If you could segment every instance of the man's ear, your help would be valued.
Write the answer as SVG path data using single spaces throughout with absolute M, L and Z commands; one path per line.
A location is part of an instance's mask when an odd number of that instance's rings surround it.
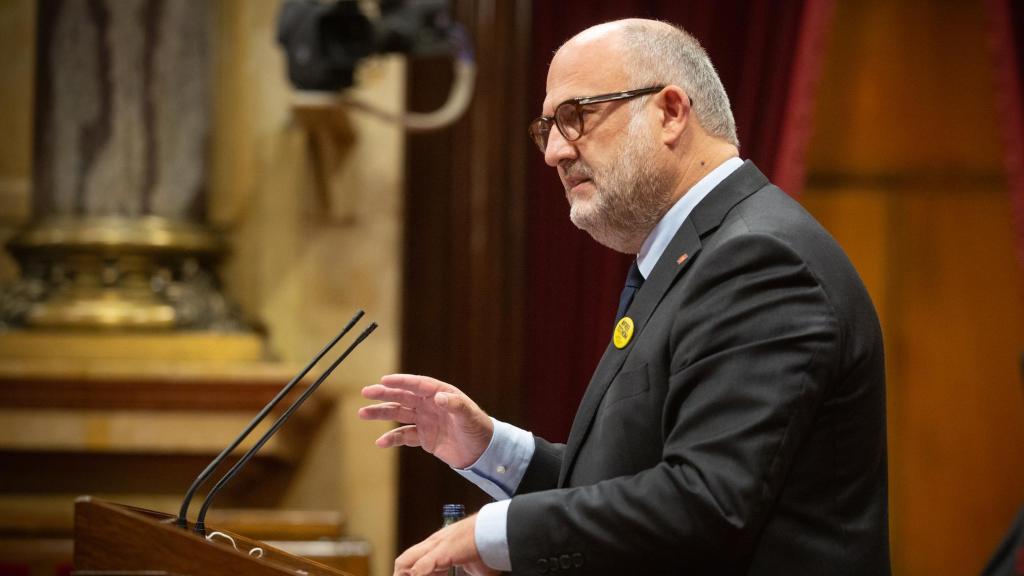
M 668 85 L 656 96 L 662 115 L 661 121 L 662 140 L 665 144 L 672 145 L 678 141 L 687 128 L 691 118 L 691 100 L 685 91 L 676 85 Z

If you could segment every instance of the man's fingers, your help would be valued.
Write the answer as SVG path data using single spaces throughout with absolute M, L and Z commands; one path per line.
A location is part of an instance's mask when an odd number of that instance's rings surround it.
M 364 398 L 372 400 L 392 401 L 409 403 L 421 397 L 407 391 L 386 387 L 379 384 L 374 384 L 365 387 L 361 390 L 361 394 Z
M 388 402 L 359 408 L 358 414 L 361 419 L 368 420 L 383 420 L 396 421 L 405 424 L 411 424 L 416 423 L 416 412 L 413 410 L 396 402 Z
M 436 532 L 425 540 L 414 545 L 401 554 L 396 560 L 394 574 L 397 576 L 407 576 L 420 573 L 415 571 L 423 557 L 429 554 L 432 549 L 437 545 L 437 534 Z
M 472 406 L 468 397 L 462 395 L 445 392 L 438 392 L 434 397 L 434 401 L 436 405 L 450 413 L 469 413 Z
M 437 573 L 442 573 L 452 566 L 450 558 L 446 561 L 439 556 L 436 549 L 429 551 L 417 560 L 410 570 L 410 574 L 414 576 L 427 576 Z
M 403 554 L 406 558 L 406 564 L 412 563 L 408 573 L 414 576 L 427 576 L 431 574 L 444 572 L 453 565 L 447 540 L 441 537 L 442 531 L 435 533 L 422 542 L 412 547 Z
M 395 388 L 407 391 L 422 397 L 431 397 L 436 393 L 440 391 L 452 391 L 457 390 L 455 387 L 436 379 L 426 376 L 403 374 L 394 374 L 383 376 L 380 381 L 380 385 L 391 388 Z
M 408 406 L 415 406 L 423 401 L 423 397 L 408 391 L 384 386 L 380 384 L 374 384 L 363 388 L 361 392 L 362 396 L 367 399 L 374 400 L 396 402 L 404 404 Z
M 442 573 L 452 566 L 457 565 L 471 568 L 474 573 L 489 575 L 497 575 L 496 571 L 491 570 L 484 565 L 476 548 L 475 539 L 475 515 L 474 515 L 439 530 L 423 541 L 409 548 L 395 561 L 395 574 L 423 576 L 430 574 Z
M 479 448 L 481 454 L 485 450 L 493 434 L 493 423 L 469 397 L 461 394 L 439 393 L 434 398 L 434 403 L 442 410 L 455 416 L 455 420 L 462 431 L 466 435 L 466 439 L 462 444 L 464 449 L 473 450 L 474 441 L 469 438 L 484 442 Z
M 418 432 L 415 425 L 408 425 L 397 428 L 385 433 L 375 441 L 375 445 L 382 448 L 386 448 L 398 446 L 406 446 L 415 447 L 420 446 Z

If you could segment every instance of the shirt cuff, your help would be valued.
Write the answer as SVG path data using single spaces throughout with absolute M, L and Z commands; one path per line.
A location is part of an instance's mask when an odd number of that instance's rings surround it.
M 474 537 L 477 549 L 482 561 L 490 568 L 500 571 L 511 571 L 510 555 L 507 538 L 507 515 L 510 498 L 483 506 L 477 514 Z
M 535 449 L 535 443 L 532 433 L 492 418 L 494 429 L 490 443 L 479 459 L 466 469 L 455 469 L 459 474 L 479 487 L 497 501 L 509 498 L 514 494 L 526 471 Z

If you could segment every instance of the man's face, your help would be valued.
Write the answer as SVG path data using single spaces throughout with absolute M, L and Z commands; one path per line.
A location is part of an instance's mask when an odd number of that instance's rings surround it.
M 570 205 L 570 219 L 578 227 L 588 232 L 599 243 L 619 251 L 635 253 L 646 236 L 664 212 L 671 192 L 655 168 L 658 146 L 647 103 L 634 115 L 629 101 L 616 101 L 587 106 L 584 113 L 585 134 L 576 141 L 568 142 L 555 127 L 551 130 L 544 160 L 557 169 Z M 548 90 L 542 113 L 550 116 L 558 104 L 570 98 L 641 88 L 629 85 L 621 66 L 616 66 L 620 57 L 599 43 L 581 48 L 569 43 L 556 54 L 548 74 Z

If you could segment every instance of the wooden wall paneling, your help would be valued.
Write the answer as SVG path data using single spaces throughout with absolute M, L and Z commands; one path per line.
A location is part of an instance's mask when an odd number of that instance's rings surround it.
M 894 283 L 894 321 L 889 328 L 890 351 L 896 358 L 891 367 L 899 435 L 890 436 L 898 483 L 893 485 L 900 563 L 907 574 L 959 574 L 980 572 L 1024 500 L 1024 475 L 1020 447 L 1024 439 L 1024 402 L 1016 364 L 1024 342 L 1024 305 L 1019 296 L 1024 277 L 1015 265 L 1008 196 L 1005 187 L 991 190 L 915 190 L 899 198 L 900 228 L 896 239 L 894 264 L 900 268 Z
M 0 110 L 11 111 L 0 115 L 0 152 L 0 239 L 4 242 L 19 228 L 27 222 L 31 214 L 32 128 L 34 111 L 35 51 L 28 48 L 35 45 L 36 27 L 36 2 L 32 0 L 8 0 L 0 4 L 0 69 L 4 72 L 0 77 Z M 0 278 L 16 277 L 17 268 L 12 258 L 5 252 L 0 252 Z
M 895 575 L 979 573 L 1024 499 L 1024 474 L 1019 447 L 1024 438 L 1024 399 L 1017 367 L 1024 344 L 1024 304 L 1020 297 L 1024 274 L 1015 263 L 1009 199 L 1002 167 L 997 114 L 982 11 L 979 3 L 913 0 L 841 0 L 825 67 L 809 161 L 810 178 L 804 203 L 843 244 L 864 278 L 882 318 L 887 353 L 890 516 L 893 566 Z
M 527 74 L 529 2 L 453 1 L 454 17 L 467 27 L 475 43 L 477 63 L 476 91 L 471 109 L 454 127 L 434 133 L 407 136 L 405 243 L 402 362 L 403 370 L 428 374 L 460 387 L 497 418 L 514 421 L 519 417 L 523 290 L 523 227 L 527 108 Z M 488 500 L 486 495 L 421 450 L 406 449 L 401 452 L 399 502 L 399 549 L 415 544 L 440 526 L 443 503 L 464 503 L 472 513 Z M 410 61 L 407 86 L 409 110 L 435 109 L 446 97 L 451 77 L 449 61 Z

